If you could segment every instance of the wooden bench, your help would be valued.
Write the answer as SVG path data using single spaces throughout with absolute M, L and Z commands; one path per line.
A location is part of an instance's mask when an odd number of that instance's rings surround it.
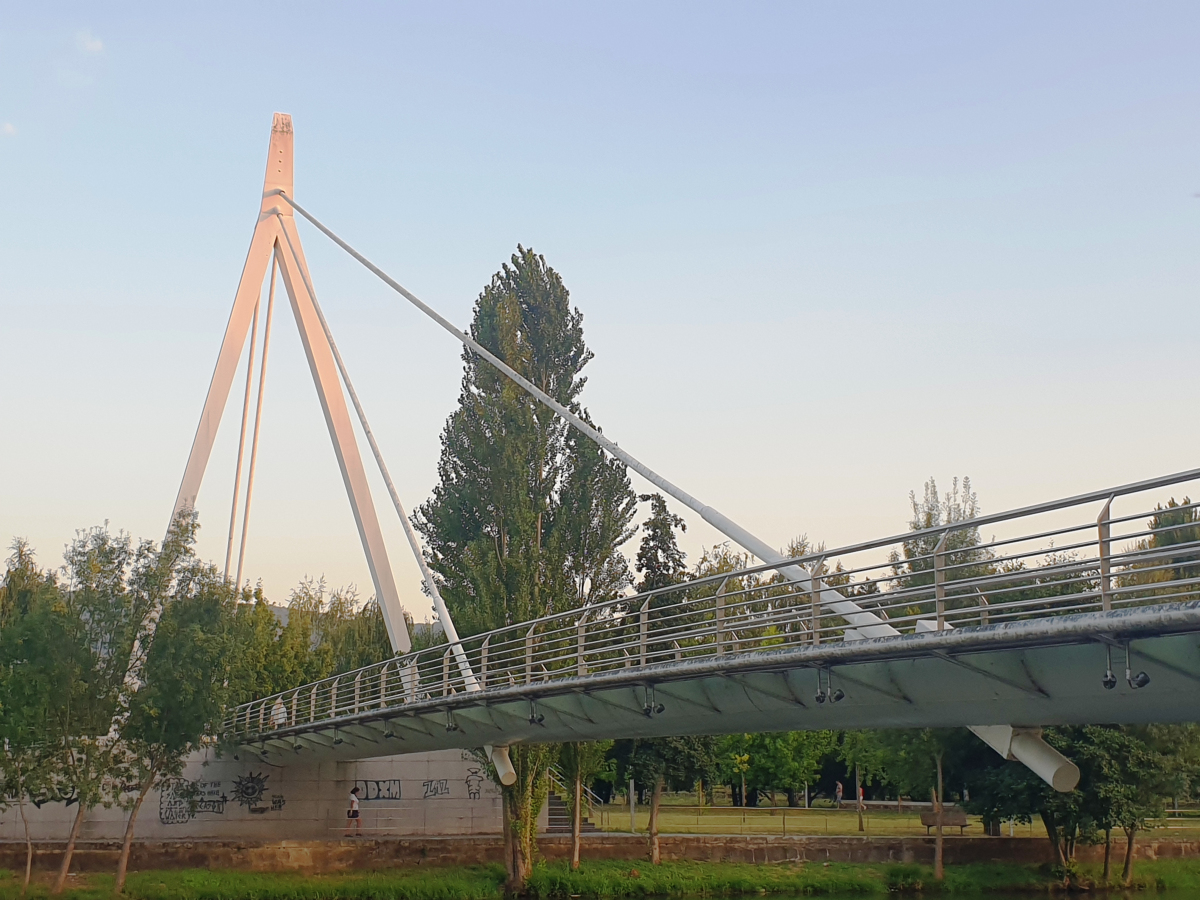
M 960 835 L 964 833 L 965 828 L 969 825 L 965 811 L 960 808 L 954 807 L 942 810 L 942 821 L 943 827 L 960 827 Z M 938 823 L 938 813 L 932 810 L 927 812 L 920 812 L 920 823 L 927 828 L 927 835 Z

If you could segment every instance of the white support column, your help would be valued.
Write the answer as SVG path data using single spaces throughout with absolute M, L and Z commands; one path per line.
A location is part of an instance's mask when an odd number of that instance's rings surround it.
M 255 230 L 217 361 L 172 514 L 172 522 L 182 510 L 193 509 L 213 446 L 258 299 L 278 229 L 273 213 L 261 216 Z
M 277 253 L 279 265 L 324 413 L 393 649 L 405 653 L 411 646 L 399 597 L 333 356 L 308 286 L 311 282 L 290 205 L 282 201 L 280 194 L 293 192 L 293 133 L 291 117 L 277 112 L 274 117 L 260 211 L 226 331 L 172 515 L 172 521 L 183 511 L 194 507 L 262 287 L 273 251 Z
M 311 280 L 291 215 L 281 215 L 280 270 L 304 347 L 367 560 L 372 580 L 393 649 L 400 653 L 409 652 L 411 644 L 393 575 L 341 383 L 330 345 L 321 326 L 308 285 Z

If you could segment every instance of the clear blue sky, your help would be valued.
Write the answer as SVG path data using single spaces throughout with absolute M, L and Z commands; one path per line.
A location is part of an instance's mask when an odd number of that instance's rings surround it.
M 802 532 L 833 545 L 903 528 L 909 489 L 969 473 L 988 512 L 1197 465 L 1200 245 L 1200 7 L 1190 3 L 945 3 L 885 4 L 352 4 L 7 4 L 0 27 L 0 533 L 28 537 L 51 564 L 75 529 L 103 522 L 158 539 L 168 518 L 256 215 L 272 112 L 295 116 L 297 197 L 417 293 L 465 326 L 478 291 L 519 242 L 543 252 L 571 289 L 596 356 L 585 400 L 604 430 L 681 485 L 777 545 Z M 310 229 L 302 230 L 317 287 L 406 503 L 415 507 L 434 484 L 439 431 L 458 394 L 457 346 Z M 248 569 L 277 600 L 305 573 L 371 588 L 296 332 L 287 314 L 277 319 Z M 206 555 L 223 556 L 239 404 L 232 402 L 200 501 Z M 420 619 L 426 608 L 397 526 L 388 526 L 403 592 Z M 695 521 L 685 543 L 692 556 L 718 535 Z

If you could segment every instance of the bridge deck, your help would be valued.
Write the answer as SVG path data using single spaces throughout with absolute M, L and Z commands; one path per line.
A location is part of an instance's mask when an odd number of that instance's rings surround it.
M 1197 470 L 1057 502 L 697 580 L 662 590 L 613 600 L 413 653 L 243 705 L 225 722 L 225 737 L 280 764 L 310 751 L 342 759 L 522 741 L 564 741 L 606 737 L 827 728 L 1178 721 L 1200 719 L 1200 531 L 1198 503 L 1159 509 L 1164 491 L 1200 478 Z M 995 526 L 1002 534 L 979 543 L 970 537 L 979 526 Z M 1115 516 L 1114 498 L 1133 511 Z M 788 573 L 797 567 L 806 574 L 803 583 Z M 1146 672 L 1150 684 L 1137 686 L 1139 672 Z

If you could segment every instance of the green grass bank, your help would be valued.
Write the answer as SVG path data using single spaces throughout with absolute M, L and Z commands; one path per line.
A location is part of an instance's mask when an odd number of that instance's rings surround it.
M 574 873 L 563 862 L 539 865 L 529 883 L 530 900 L 624 900 L 628 898 L 698 898 L 772 895 L 785 896 L 880 896 L 892 893 L 939 893 L 963 895 L 995 893 L 1045 893 L 1063 887 L 1063 880 L 1042 867 L 1001 864 L 958 865 L 947 869 L 945 881 L 937 883 L 928 866 L 808 862 L 759 865 L 732 863 L 669 862 L 656 867 L 647 863 L 586 862 Z M 502 900 L 503 869 L 497 865 L 472 867 L 418 867 L 368 872 L 321 875 L 202 870 L 141 871 L 130 876 L 125 895 L 132 900 Z M 1136 868 L 1133 889 L 1144 892 L 1200 892 L 1200 860 L 1141 861 Z M 73 900 L 109 900 L 112 896 L 112 876 L 99 874 L 75 876 L 63 897 Z M 20 883 L 15 874 L 0 870 L 0 900 L 18 900 Z M 1084 865 L 1075 873 L 1076 883 L 1098 889 L 1099 868 Z M 41 878 L 31 886 L 29 896 L 38 900 L 50 897 L 48 880 Z

